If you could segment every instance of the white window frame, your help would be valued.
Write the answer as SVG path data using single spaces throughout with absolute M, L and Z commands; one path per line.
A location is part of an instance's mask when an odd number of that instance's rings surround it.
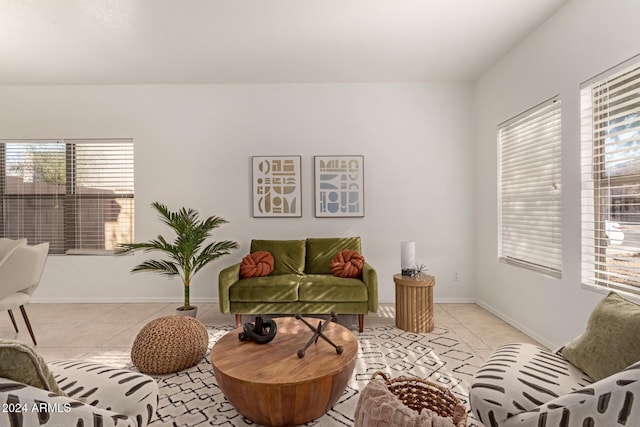
M 30 245 L 49 241 L 49 253 L 59 255 L 111 255 L 120 243 L 132 243 L 134 227 L 134 156 L 132 139 L 72 139 L 58 140 L 44 139 L 40 140 L 0 140 L 0 236 L 14 239 L 26 237 Z
M 640 228 L 640 209 L 636 208 L 639 198 L 626 196 L 640 190 L 640 54 L 586 81 L 581 84 L 581 124 L 582 210 L 581 214 L 582 284 L 584 288 L 604 293 L 614 290 L 637 298 L 640 294 L 640 264 L 633 261 L 640 253 L 640 241 L 633 237 L 634 228 Z M 618 234 L 609 236 L 615 224 L 619 225 Z M 623 216 L 617 212 L 627 212 Z
M 497 132 L 498 148 L 498 200 L 499 218 L 498 257 L 500 261 L 539 272 L 557 278 L 562 277 L 562 213 L 561 174 L 562 153 L 561 140 L 561 103 L 558 95 L 498 125 Z

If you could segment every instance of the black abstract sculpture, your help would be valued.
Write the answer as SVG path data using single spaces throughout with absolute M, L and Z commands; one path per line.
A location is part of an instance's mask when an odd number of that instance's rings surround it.
M 245 323 L 243 326 L 243 332 L 239 332 L 239 340 L 242 341 L 250 340 L 260 344 L 265 344 L 273 340 L 277 332 L 277 326 L 274 320 L 263 321 L 262 315 L 255 316 L 255 323 Z

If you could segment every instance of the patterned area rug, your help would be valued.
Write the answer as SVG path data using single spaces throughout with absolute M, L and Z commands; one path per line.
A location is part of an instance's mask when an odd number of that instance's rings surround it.
M 473 375 L 483 361 L 449 330 L 436 326 L 432 332 L 421 334 L 405 332 L 395 327 L 392 319 L 377 319 L 367 324 L 363 333 L 354 332 L 358 339 L 359 347 L 355 369 L 347 388 L 335 406 L 324 416 L 305 425 L 326 427 L 339 426 L 352 426 L 359 393 L 366 385 L 376 371 L 383 371 L 391 377 L 410 375 L 427 379 L 449 389 L 468 407 L 468 385 Z M 208 353 L 201 362 L 193 368 L 166 376 L 156 376 L 160 389 L 160 399 L 157 420 L 151 423 L 152 427 L 165 426 L 187 427 L 206 426 L 255 426 L 255 424 L 238 414 L 226 399 L 217 385 Z M 207 327 L 210 337 L 210 348 L 221 337 L 234 327 L 228 326 Z M 482 426 L 469 412 L 468 426 Z

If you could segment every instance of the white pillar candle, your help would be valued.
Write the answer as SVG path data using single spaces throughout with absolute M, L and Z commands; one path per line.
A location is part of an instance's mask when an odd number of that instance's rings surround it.
M 411 270 L 415 268 L 415 241 L 401 241 L 401 270 Z

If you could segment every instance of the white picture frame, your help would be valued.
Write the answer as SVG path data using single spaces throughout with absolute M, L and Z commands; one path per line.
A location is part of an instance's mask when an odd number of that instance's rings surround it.
M 253 194 L 252 213 L 253 217 L 302 217 L 301 190 L 301 156 L 252 156 L 252 186 Z
M 315 217 L 364 217 L 364 155 L 335 155 L 333 156 L 314 156 Z

